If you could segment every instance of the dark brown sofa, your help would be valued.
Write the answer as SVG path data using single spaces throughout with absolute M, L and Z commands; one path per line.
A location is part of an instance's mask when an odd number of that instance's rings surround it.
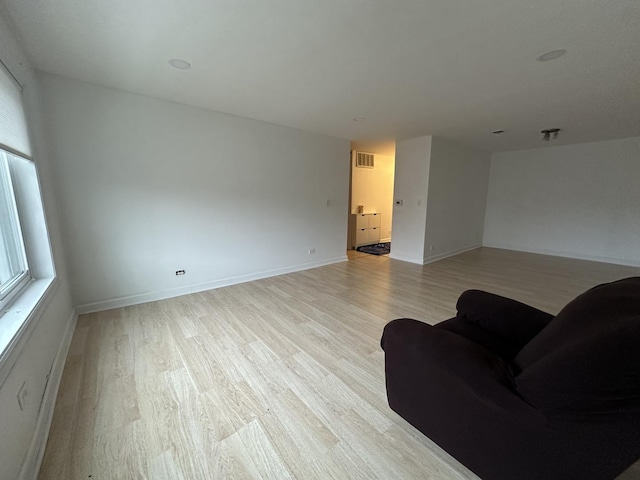
M 384 350 L 387 393 L 390 407 L 484 480 L 612 479 L 640 458 L 640 276 L 594 287 L 571 302 L 556 317 L 519 302 L 477 290 L 465 291 L 458 300 L 456 317 L 433 326 L 411 319 L 394 320 L 385 327 L 381 343 Z

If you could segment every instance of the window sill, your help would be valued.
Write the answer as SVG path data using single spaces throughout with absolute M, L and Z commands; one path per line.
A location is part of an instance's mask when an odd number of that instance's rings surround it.
M 57 289 L 58 283 L 55 278 L 47 278 L 33 280 L 10 306 L 5 309 L 0 317 L 0 387 L 4 383 L 24 345 L 37 324 L 45 308 Z

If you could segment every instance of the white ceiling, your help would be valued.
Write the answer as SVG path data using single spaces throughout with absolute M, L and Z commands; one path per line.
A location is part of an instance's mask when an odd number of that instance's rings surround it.
M 360 145 L 389 145 L 390 141 L 432 133 L 490 151 L 548 146 L 540 140 L 539 130 L 557 126 L 564 130 L 555 144 L 570 143 L 640 135 L 640 1 L 634 0 L 111 0 L 4 0 L 4 12 L 11 18 L 32 60 L 41 70 L 133 92 L 353 140 Z M 562 48 L 569 50 L 563 58 L 545 63 L 534 60 L 544 52 Z M 170 58 L 182 58 L 192 63 L 193 69 L 181 72 L 167 65 Z M 508 130 L 500 138 L 489 134 L 494 129 Z M 364 122 L 353 122 L 353 117 L 366 117 Z

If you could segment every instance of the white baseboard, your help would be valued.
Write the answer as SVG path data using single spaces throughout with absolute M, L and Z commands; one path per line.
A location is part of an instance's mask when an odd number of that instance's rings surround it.
M 540 249 L 518 246 L 508 245 L 496 243 L 484 243 L 483 246 L 489 248 L 493 248 L 530 253 L 576 259 L 612 264 L 635 267 L 640 266 L 640 260 L 623 259 L 584 254 L 547 249 Z
M 389 255 L 389 258 L 396 260 L 398 260 L 416 264 L 420 265 L 424 264 L 421 258 L 417 258 L 406 256 L 394 254 L 392 249 Z
M 228 278 L 170 289 L 142 294 L 123 297 L 77 306 L 76 309 L 77 315 L 119 308 L 191 294 L 218 288 L 280 275 L 319 267 L 346 261 L 348 260 L 346 255 L 316 262 L 313 262 L 282 268 Z
M 445 252 L 430 256 L 425 257 L 423 260 L 423 265 L 431 263 L 453 256 L 482 247 L 482 244 L 475 244 L 473 245 L 467 246 Z
M 404 261 L 420 265 L 424 265 L 453 256 L 472 250 L 476 249 L 481 247 L 483 245 L 477 244 L 467 246 L 430 256 L 422 258 L 418 258 L 399 255 L 395 255 L 392 250 L 389 256 L 392 259 Z
M 78 316 L 74 310 L 71 314 L 67 327 L 53 363 L 40 407 L 35 429 L 28 452 L 22 465 L 19 480 L 32 480 L 37 478 L 38 474 L 44 455 L 48 437 L 53 417 L 55 404 L 68 352 Z

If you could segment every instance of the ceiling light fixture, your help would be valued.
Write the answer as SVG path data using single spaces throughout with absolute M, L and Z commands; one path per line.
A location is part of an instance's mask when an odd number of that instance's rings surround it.
M 567 49 L 559 49 L 557 50 L 550 51 L 548 52 L 543 54 L 538 57 L 537 56 L 537 61 L 543 62 L 550 61 L 557 59 L 561 57 L 567 53 Z
M 543 133 L 543 138 L 541 138 L 545 141 L 549 141 L 552 137 L 555 141 L 556 138 L 557 140 L 560 130 L 559 128 L 553 128 L 551 129 L 546 129 L 541 131 L 542 135 Z
M 170 59 L 168 63 L 173 67 L 177 69 L 183 70 L 187 70 L 191 68 L 191 64 L 188 62 L 184 60 L 180 59 Z
M 357 122 L 361 122 L 365 121 L 365 117 L 356 117 L 352 119 L 354 120 L 352 121 Z

